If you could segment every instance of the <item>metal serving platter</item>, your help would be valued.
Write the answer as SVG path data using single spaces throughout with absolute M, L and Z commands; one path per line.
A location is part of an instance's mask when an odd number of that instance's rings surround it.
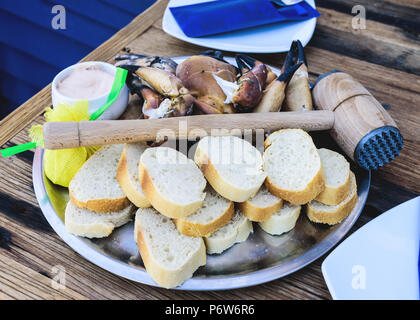
M 237 288 L 255 285 L 270 281 L 285 276 L 302 268 L 320 257 L 332 248 L 343 238 L 353 225 L 361 213 L 366 201 L 370 185 L 370 173 L 353 165 L 352 169 L 356 176 L 358 189 L 358 200 L 355 207 L 349 216 L 341 223 L 331 227 L 310 222 L 306 216 L 303 208 L 295 228 L 288 233 L 278 236 L 273 236 L 266 233 L 254 222 L 254 231 L 245 242 L 235 245 L 221 254 L 207 256 L 207 264 L 196 271 L 194 276 L 175 289 L 186 290 L 220 290 Z M 66 231 L 64 223 L 64 212 L 68 199 L 68 189 L 55 185 L 44 175 L 43 162 L 43 150 L 39 147 L 35 153 L 33 164 L 33 181 L 35 193 L 41 209 L 46 219 L 58 235 L 72 248 L 87 260 L 112 273 L 131 280 L 153 286 L 157 286 L 146 271 L 136 246 L 133 233 L 133 221 L 117 229 L 108 237 L 101 239 L 88 239 L 72 235 Z M 326 133 L 317 133 L 312 135 L 317 147 L 327 147 L 339 151 Z M 186 57 L 178 57 L 176 61 L 181 62 Z

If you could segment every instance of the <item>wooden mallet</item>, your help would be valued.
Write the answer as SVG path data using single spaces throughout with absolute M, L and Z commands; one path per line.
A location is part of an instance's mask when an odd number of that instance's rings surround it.
M 284 128 L 299 128 L 308 131 L 330 130 L 331 135 L 346 154 L 360 166 L 368 170 L 378 168 L 388 163 L 398 155 L 403 146 L 402 136 L 395 122 L 378 101 L 358 82 L 349 75 L 339 71 L 335 71 L 319 77 L 313 89 L 313 99 L 318 111 L 227 114 L 219 115 L 200 115 L 159 119 L 131 120 L 89 121 L 79 122 L 49 122 L 44 125 L 44 148 L 49 149 L 59 149 L 74 148 L 82 146 L 94 146 L 145 141 L 152 141 L 161 137 L 188 139 L 213 134 L 219 135 L 228 134 L 232 130 L 256 130 L 260 129 L 273 131 Z

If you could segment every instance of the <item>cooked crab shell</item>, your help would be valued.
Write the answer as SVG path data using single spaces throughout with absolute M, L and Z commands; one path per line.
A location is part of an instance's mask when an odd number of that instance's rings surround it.
M 123 67 L 127 69 L 131 69 L 130 71 L 134 72 L 140 67 L 151 67 L 161 69 L 171 73 L 175 74 L 177 63 L 173 60 L 171 58 L 158 56 L 150 56 L 135 54 L 122 54 L 124 55 L 119 55 L 114 58 L 117 62 L 115 65 L 119 67 Z
M 161 94 L 170 97 L 176 97 L 180 95 L 189 93 L 179 78 L 172 74 L 164 70 L 151 67 L 143 67 L 137 69 L 135 73 L 140 77 L 146 81 L 151 87 Z
M 199 55 L 190 57 L 178 65 L 176 73 L 190 93 L 196 97 L 195 106 L 204 113 L 230 113 L 234 110 L 229 103 L 225 103 L 226 96 L 223 90 L 218 84 L 214 76 L 215 75 L 227 81 L 232 82 L 236 80 L 237 71 L 235 67 L 221 60 L 220 54 L 218 59 L 205 55 Z
M 283 67 L 283 71 L 289 69 L 294 65 L 301 64 L 292 77 L 286 89 L 286 96 L 284 104 L 284 109 L 287 111 L 300 111 L 311 110 L 313 109 L 312 98 L 309 85 L 309 79 L 306 59 L 303 46 L 299 40 L 293 41 L 289 52 L 288 53 Z

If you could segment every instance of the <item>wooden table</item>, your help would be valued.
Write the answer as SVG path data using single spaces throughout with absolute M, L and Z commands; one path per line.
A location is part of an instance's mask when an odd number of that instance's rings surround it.
M 388 0 L 384 1 L 366 0 L 356 1 L 366 8 L 367 18 L 366 29 L 356 34 L 352 28 L 352 14 L 353 0 L 323 0 L 317 2 L 321 15 L 314 36 L 306 49 L 311 79 L 335 68 L 350 73 L 369 89 L 388 110 L 403 133 L 405 146 L 400 156 L 385 168 L 373 173 L 372 186 L 366 206 L 353 231 L 388 209 L 418 195 L 420 191 L 420 94 L 420 48 L 418 34 L 420 27 L 420 2 L 416 0 Z M 219 292 L 190 292 L 172 291 L 142 285 L 116 276 L 93 265 L 74 252 L 57 236 L 44 218 L 38 206 L 32 185 L 32 167 L 33 152 L 29 151 L 0 161 L 0 298 L 21 299 L 84 299 L 197 299 L 331 299 L 319 268 L 325 256 L 300 271 L 281 279 L 255 287 Z M 205 49 L 170 37 L 162 31 L 161 20 L 167 1 L 159 1 L 84 59 L 110 61 L 116 54 L 125 51 L 154 55 L 173 56 L 195 54 Z M 28 141 L 27 130 L 33 123 L 42 123 L 41 112 L 51 104 L 50 86 L 47 86 L 0 123 L 0 145 L 8 147 Z M 50 285 L 54 274 L 53 266 L 61 265 L 66 268 L 66 290 L 56 290 Z M 281 66 L 285 54 L 259 55 L 266 63 Z

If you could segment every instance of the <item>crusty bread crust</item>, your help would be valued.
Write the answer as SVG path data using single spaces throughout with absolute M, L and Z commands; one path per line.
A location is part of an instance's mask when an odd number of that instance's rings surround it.
M 249 220 L 257 222 L 262 222 L 268 220 L 274 213 L 279 211 L 282 206 L 283 202 L 283 200 L 279 198 L 277 202 L 270 206 L 263 207 L 259 207 L 254 205 L 250 202 L 248 200 L 244 202 L 237 204 L 239 209 Z
M 267 233 L 274 235 L 280 235 L 286 232 L 288 232 L 294 228 L 299 217 L 301 210 L 301 206 L 296 206 L 295 210 L 292 215 L 285 219 L 281 217 L 275 216 L 277 215 L 272 215 L 272 218 L 267 221 L 259 223 L 259 226 Z
M 358 197 L 357 192 L 356 180 L 354 178 L 354 191 L 352 196 L 345 202 L 340 205 L 335 212 L 329 212 L 325 211 L 317 210 L 308 203 L 306 207 L 307 211 L 307 216 L 312 222 L 321 223 L 332 225 L 342 222 L 351 212 L 355 206 L 357 202 Z M 353 175 L 353 173 L 350 174 Z
M 266 188 L 274 195 L 287 201 L 293 204 L 304 204 L 309 202 L 313 200 L 318 194 L 324 190 L 325 186 L 325 177 L 324 173 L 322 169 L 322 165 L 320 165 L 320 169 L 310 182 L 307 185 L 305 189 L 301 190 L 293 190 L 283 189 L 276 186 L 274 182 L 273 183 L 267 175 L 265 182 Z M 271 146 L 271 141 L 270 136 L 275 135 L 277 131 L 276 131 L 267 138 L 264 143 L 265 150 Z M 312 138 L 306 131 L 300 130 L 305 133 L 312 142 Z M 280 131 L 296 130 L 294 129 L 284 129 Z
M 287 201 L 293 204 L 304 204 L 309 202 L 313 200 L 318 194 L 324 190 L 325 184 L 325 177 L 322 168 L 317 173 L 312 180 L 305 189 L 301 190 L 293 190 L 281 189 L 271 182 L 268 176 L 265 181 L 265 185 L 268 190 L 274 195 Z
M 213 221 L 206 224 L 196 223 L 183 219 L 175 219 L 174 221 L 177 228 L 180 233 L 187 236 L 196 237 L 200 237 L 209 236 L 209 235 L 228 223 L 234 215 L 234 205 L 232 201 L 227 210 L 219 217 Z
M 119 227 L 127 223 L 131 220 L 130 217 L 134 210 L 134 206 L 131 205 L 131 207 L 129 210 L 128 215 L 125 219 L 118 222 L 114 223 L 108 221 L 104 221 L 90 224 L 79 223 L 71 219 L 67 218 L 68 211 L 67 213 L 68 208 L 66 206 L 65 225 L 67 232 L 80 236 L 90 238 L 101 238 L 109 236 L 115 228 Z
M 219 254 L 233 246 L 234 244 L 239 243 L 244 241 L 248 239 L 249 234 L 253 232 L 253 227 L 252 222 L 247 219 L 245 219 L 243 223 L 238 226 L 237 232 L 229 235 L 229 237 L 222 239 L 214 239 L 210 237 L 203 237 L 206 245 L 206 249 L 208 254 Z
M 175 270 L 168 270 L 162 267 L 154 258 L 146 243 L 145 236 L 142 231 L 141 227 L 138 226 L 139 222 L 136 221 L 134 233 L 138 248 L 147 272 L 156 283 L 163 287 L 168 288 L 179 286 L 186 280 L 192 277 L 193 273 L 201 266 L 206 264 L 206 248 L 203 240 L 201 239 L 200 247 L 188 261 L 185 265 L 181 266 Z
M 336 205 L 345 200 L 349 193 L 351 184 L 350 173 L 345 184 L 337 188 L 333 188 L 331 187 L 325 186 L 324 190 L 319 194 L 316 196 L 315 200 L 324 204 L 331 205 Z
M 71 200 L 76 206 L 80 208 L 84 208 L 89 210 L 98 212 L 105 213 L 120 211 L 130 205 L 130 202 L 126 196 L 120 198 L 110 199 L 99 199 L 89 200 L 85 202 L 79 200 L 75 197 L 69 188 L 69 196 Z
M 170 201 L 164 198 L 160 193 L 155 187 L 152 180 L 149 175 L 148 172 L 140 162 L 139 165 L 139 179 L 141 183 L 142 189 L 144 193 L 154 208 L 162 214 L 170 218 L 176 219 L 185 217 L 197 211 L 201 206 L 203 201 L 198 201 L 191 203 L 187 205 L 181 205 Z
M 117 169 L 116 178 L 121 188 L 131 202 L 138 207 L 144 207 L 142 208 L 150 207 L 151 205 L 150 201 L 143 195 L 138 192 L 131 182 L 129 178 L 129 171 L 127 165 L 127 157 L 125 148 L 124 147 Z M 138 183 L 140 184 L 140 180 Z
M 91 225 L 78 225 L 71 222 L 66 222 L 65 227 L 66 227 L 66 231 L 72 234 L 88 238 L 101 238 L 109 236 L 111 234 L 115 227 L 110 223 L 99 223 L 93 226 Z
M 259 190 L 260 186 L 250 189 L 240 189 L 230 183 L 222 176 L 219 173 L 215 167 L 211 162 L 209 158 L 205 152 L 198 147 L 195 154 L 194 161 L 199 167 L 205 177 L 215 191 L 225 198 L 232 201 L 237 202 L 241 202 L 245 201 L 256 194 Z

